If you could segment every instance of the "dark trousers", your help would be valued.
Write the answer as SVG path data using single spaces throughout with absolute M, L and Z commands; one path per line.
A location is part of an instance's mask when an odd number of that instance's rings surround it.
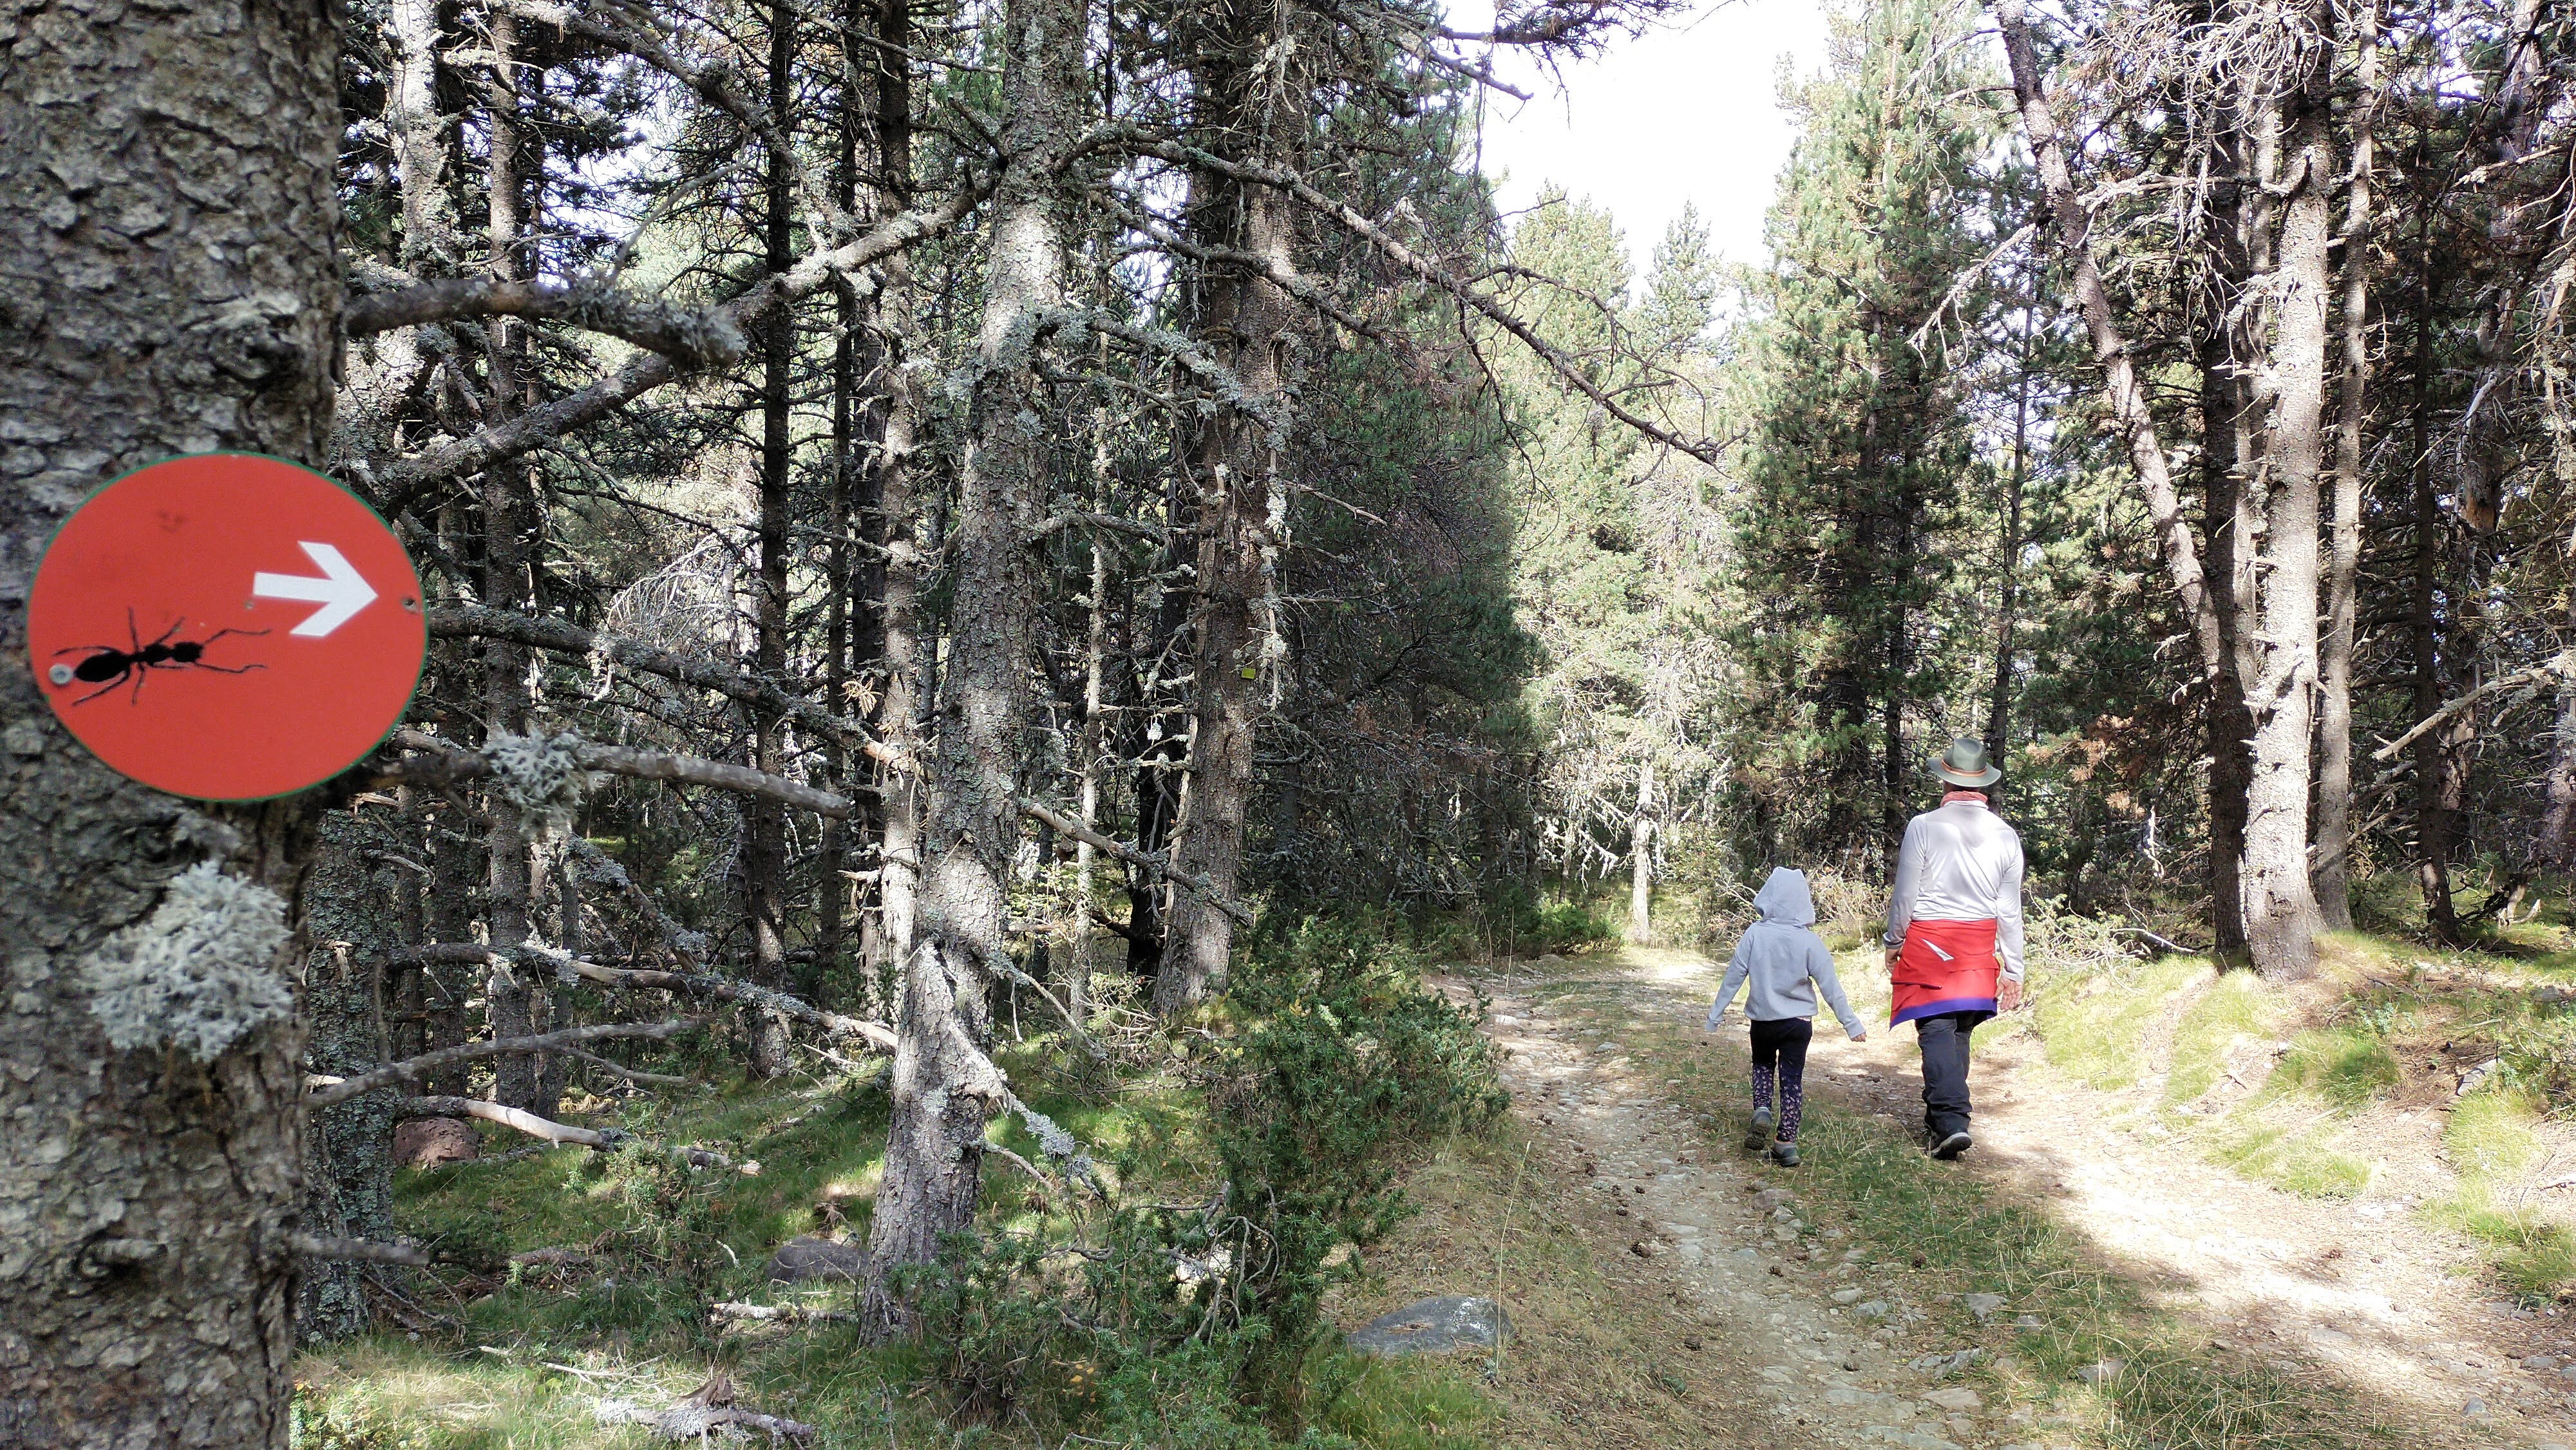
M 1787 1081 L 1802 1081 L 1804 1061 L 1812 1040 L 1813 1028 L 1811 1020 L 1802 1018 L 1756 1020 L 1750 1022 L 1751 1061 L 1756 1068 L 1777 1069 Z
M 1757 1110 L 1771 1103 L 1776 1085 L 1779 1104 L 1776 1137 L 1783 1144 L 1795 1143 L 1802 1115 L 1804 1059 L 1812 1039 L 1812 1023 L 1806 1018 L 1753 1020 L 1750 1024 L 1752 1086 Z
M 1922 1066 L 1926 1134 L 1937 1140 L 1969 1129 L 1972 1108 L 1968 1082 L 1971 1035 L 1974 1027 L 1991 1017 L 1992 1012 L 1974 1010 L 1916 1018 Z

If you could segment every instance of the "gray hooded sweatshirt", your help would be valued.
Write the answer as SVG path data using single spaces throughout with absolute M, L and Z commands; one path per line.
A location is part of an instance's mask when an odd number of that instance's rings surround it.
M 1760 917 L 1740 939 L 1705 1024 L 1713 1031 L 1740 987 L 1751 984 L 1745 1010 L 1755 1021 L 1813 1017 L 1816 1009 L 1815 987 L 1821 987 L 1825 1000 L 1849 1036 L 1858 1039 L 1864 1031 L 1841 990 L 1829 948 L 1808 928 L 1816 919 L 1806 878 L 1799 870 L 1775 867 L 1754 901 Z

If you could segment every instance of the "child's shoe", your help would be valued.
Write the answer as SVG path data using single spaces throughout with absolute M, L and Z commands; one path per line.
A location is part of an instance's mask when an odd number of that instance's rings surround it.
M 1765 1148 L 1770 1142 L 1775 1120 L 1774 1109 L 1768 1105 L 1762 1105 L 1754 1110 L 1745 1144 L 1748 1149 L 1759 1151 Z
M 1797 1167 L 1801 1160 L 1798 1149 L 1794 1143 L 1779 1143 L 1771 1148 L 1770 1156 L 1777 1165 L 1784 1167 Z

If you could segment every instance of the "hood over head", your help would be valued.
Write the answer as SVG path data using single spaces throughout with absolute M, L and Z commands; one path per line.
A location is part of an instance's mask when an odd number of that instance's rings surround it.
M 1802 871 L 1790 868 L 1774 868 L 1755 899 L 1755 906 L 1763 920 L 1803 927 L 1813 925 L 1815 914 L 1807 881 Z

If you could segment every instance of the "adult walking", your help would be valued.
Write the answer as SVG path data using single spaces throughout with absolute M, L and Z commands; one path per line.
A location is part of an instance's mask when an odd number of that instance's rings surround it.
M 1989 792 L 2002 775 L 1981 742 L 1959 737 L 1932 765 L 1948 788 L 1937 808 L 1913 817 L 1903 837 L 1891 892 L 1884 940 L 1892 988 L 1891 1025 L 1914 1022 L 1921 1056 L 1926 1141 L 1935 1157 L 1954 1161 L 1971 1147 L 1969 1075 L 1970 1037 L 1977 1024 L 2019 1005 L 2024 971 L 2022 904 L 2024 857 L 2017 833 L 1992 810 Z

